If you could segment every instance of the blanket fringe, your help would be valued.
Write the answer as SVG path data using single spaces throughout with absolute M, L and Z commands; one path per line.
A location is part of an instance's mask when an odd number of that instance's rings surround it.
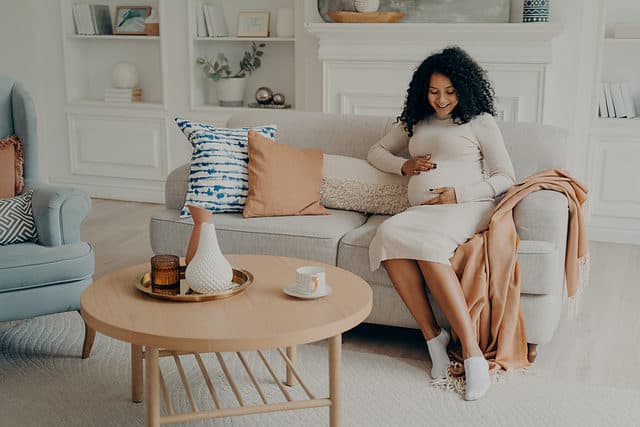
M 465 377 L 463 376 L 456 377 L 451 375 L 450 370 L 447 370 L 446 377 L 439 379 L 431 379 L 430 384 L 434 387 L 442 390 L 455 392 L 461 396 L 464 396 L 466 388 L 466 384 Z M 518 368 L 520 369 L 504 370 L 499 370 L 491 376 L 492 384 L 501 383 L 507 381 L 516 374 L 521 375 L 527 375 L 531 373 L 531 368 Z M 457 362 L 451 362 L 450 366 L 453 370 L 461 365 Z
M 585 290 L 588 286 L 589 282 L 589 275 L 591 262 L 590 255 L 588 254 L 578 259 L 579 286 L 576 294 L 571 297 L 567 298 L 566 304 L 567 316 L 570 320 L 575 320 L 579 317 L 582 298 Z

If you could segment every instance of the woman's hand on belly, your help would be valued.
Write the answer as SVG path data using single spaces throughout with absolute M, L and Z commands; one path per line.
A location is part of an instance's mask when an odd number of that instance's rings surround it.
M 454 187 L 440 187 L 442 188 L 428 189 L 433 193 L 438 195 L 422 203 L 424 205 L 447 204 L 457 204 L 457 199 Z
M 403 175 L 408 176 L 413 176 L 418 175 L 422 172 L 426 172 L 437 167 L 436 163 L 431 161 L 431 154 L 428 154 L 424 156 L 418 156 L 410 159 L 405 162 L 402 166 L 401 170 Z

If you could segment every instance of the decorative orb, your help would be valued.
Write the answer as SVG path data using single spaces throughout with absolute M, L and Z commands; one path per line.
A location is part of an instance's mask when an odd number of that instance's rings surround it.
M 273 99 L 272 100 L 273 104 L 278 105 L 282 105 L 285 103 L 285 99 L 286 100 L 284 95 L 280 93 L 277 93 L 273 95 Z
M 112 83 L 114 87 L 119 88 L 126 88 L 124 89 L 132 88 L 137 86 L 139 81 L 139 75 L 136 66 L 130 63 L 124 62 L 120 62 L 115 65 L 112 70 Z
M 268 104 L 272 101 L 273 97 L 273 93 L 271 89 L 267 87 L 261 87 L 257 89 L 255 96 L 256 101 L 260 104 Z

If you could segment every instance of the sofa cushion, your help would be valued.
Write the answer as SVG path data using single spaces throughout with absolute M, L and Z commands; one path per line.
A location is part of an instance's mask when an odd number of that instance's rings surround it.
M 518 261 L 520 266 L 522 279 L 521 288 L 521 294 L 532 294 L 545 295 L 554 291 L 551 287 L 558 284 L 557 273 L 564 268 L 562 264 L 564 258 L 555 244 L 543 241 L 522 240 L 518 250 Z M 370 217 L 366 223 L 345 235 L 339 245 L 337 265 L 358 275 L 371 284 L 393 286 L 383 266 L 372 273 L 369 268 L 369 245 L 378 226 L 390 216 L 375 215 Z
M 310 216 L 293 216 L 250 218 L 244 218 L 238 213 L 214 214 L 212 220 L 215 224 L 220 246 L 223 252 L 229 254 L 265 254 L 294 257 L 319 261 L 335 265 L 338 243 L 345 234 L 365 223 L 367 217 L 361 213 L 329 209 L 330 215 Z M 171 209 L 166 209 L 152 216 L 150 227 L 151 245 L 154 253 L 168 253 L 184 257 L 192 228 L 192 219 L 180 219 L 178 211 Z
M 271 125 L 252 128 L 241 128 L 237 129 L 223 128 L 176 118 L 176 122 L 178 126 L 189 140 L 193 147 L 186 199 L 181 211 L 181 217 L 190 217 L 186 204 L 193 204 L 215 212 L 242 212 L 247 194 L 247 164 L 248 160 L 247 147 L 247 132 L 252 129 L 271 139 L 275 137 L 276 127 Z
M 83 242 L 58 246 L 48 247 L 29 242 L 4 246 L 0 246 L 0 292 L 5 292 L 35 287 L 51 285 L 85 279 L 92 276 L 94 269 L 94 257 L 91 245 Z
M 322 168 L 323 156 L 321 150 L 303 149 L 288 145 L 275 143 L 270 139 L 254 131 L 248 131 L 248 154 L 249 158 L 248 169 L 248 192 L 243 213 L 244 218 L 272 216 L 307 215 L 325 215 L 329 212 L 320 204 L 320 188 L 322 176 Z

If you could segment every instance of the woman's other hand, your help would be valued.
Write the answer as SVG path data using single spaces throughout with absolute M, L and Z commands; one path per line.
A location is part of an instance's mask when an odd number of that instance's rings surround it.
M 415 157 L 408 160 L 404 163 L 401 169 L 404 176 L 410 176 L 419 175 L 420 172 L 424 172 L 428 171 L 437 167 L 436 163 L 431 161 L 431 154 L 426 154 L 428 155 Z
M 437 196 L 423 203 L 423 205 L 448 204 L 456 204 L 457 200 L 455 191 L 455 187 L 440 187 L 442 188 L 430 189 L 431 192 L 437 194 Z

